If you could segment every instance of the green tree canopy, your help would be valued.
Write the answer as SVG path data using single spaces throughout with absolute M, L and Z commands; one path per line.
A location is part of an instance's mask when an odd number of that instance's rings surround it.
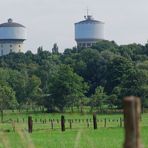
M 17 106 L 17 102 L 15 97 L 15 93 L 12 89 L 12 88 L 6 85 L 1 83 L 0 86 L 0 105 L 1 119 L 2 123 L 3 121 L 3 111 L 7 109 L 13 109 Z

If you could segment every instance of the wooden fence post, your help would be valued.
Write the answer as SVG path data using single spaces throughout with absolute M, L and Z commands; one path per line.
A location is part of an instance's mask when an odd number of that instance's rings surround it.
M 122 127 L 122 118 L 120 118 L 120 127 Z
M 72 129 L 72 121 L 70 119 L 69 123 L 70 125 L 70 129 Z
M 141 148 L 143 147 L 141 143 L 140 134 L 140 129 L 139 125 L 140 119 L 141 105 L 140 98 L 132 96 L 130 97 L 125 97 L 124 100 L 124 119 L 125 135 L 125 139 L 124 148 Z
M 15 131 L 15 121 L 12 120 L 12 127 L 14 133 Z
M 87 124 L 87 128 L 89 128 L 89 120 L 88 119 L 86 120 Z
M 61 117 L 61 130 L 62 132 L 65 131 L 65 119 L 63 115 Z
M 104 120 L 104 126 L 106 129 L 107 122 L 106 117 Z
M 32 117 L 30 115 L 28 118 L 28 132 L 31 133 L 32 133 L 33 123 Z
M 55 128 L 54 127 L 53 120 L 51 120 L 51 129 Z
M 93 123 L 94 129 L 97 129 L 97 120 L 95 112 L 93 115 Z

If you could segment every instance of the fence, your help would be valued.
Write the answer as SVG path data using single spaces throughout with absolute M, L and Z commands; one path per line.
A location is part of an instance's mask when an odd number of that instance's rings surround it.
M 64 119 L 65 127 L 66 129 L 79 128 L 91 128 L 95 127 L 95 129 L 100 128 L 120 127 L 123 127 L 124 119 L 121 117 L 113 119 L 114 118 L 97 118 L 96 114 L 95 117 L 93 114 L 92 118 L 82 119 L 66 119 L 64 115 Z M 47 119 L 31 118 L 32 124 L 35 126 L 48 126 L 49 129 L 57 129 L 61 127 L 61 119 Z M 28 120 L 29 119 L 20 118 L 18 118 L 14 120 L 10 119 L 7 121 L 6 122 L 6 123 L 11 124 L 12 122 L 16 124 L 27 124 Z
M 136 97 L 126 97 L 124 100 L 124 120 L 122 117 L 114 119 L 105 118 L 103 119 L 97 118 L 96 114 L 94 113 L 92 117 L 93 118 L 81 119 L 66 119 L 62 114 L 61 119 L 44 119 L 32 118 L 30 115 L 27 120 L 23 118 L 21 119 L 17 118 L 16 120 L 9 119 L 10 122 L 8 123 L 12 123 L 13 130 L 15 130 L 15 124 L 19 124 L 21 123 L 25 125 L 26 125 L 26 122 L 28 122 L 28 132 L 31 133 L 35 131 L 36 130 L 41 130 L 46 129 L 44 130 L 50 129 L 52 130 L 57 129 L 61 129 L 62 132 L 66 131 L 68 129 L 88 128 L 92 128 L 95 130 L 97 130 L 99 126 L 100 127 L 106 128 L 111 127 L 123 127 L 123 123 L 124 123 L 125 133 L 125 137 L 124 148 L 141 148 L 143 147 L 141 143 L 140 134 L 140 127 L 139 123 L 141 119 L 141 108 L 140 99 Z
M 125 137 L 124 148 L 141 148 L 143 147 L 141 143 L 140 134 L 140 128 L 139 124 L 141 115 L 141 103 L 139 98 L 135 97 L 126 97 L 124 100 L 124 119 Z M 61 119 L 61 131 L 64 132 L 65 130 L 65 118 L 62 114 Z M 95 112 L 93 115 L 93 127 L 95 131 L 97 128 L 97 118 Z M 32 131 L 32 118 L 30 117 L 28 117 L 28 127 L 30 134 Z M 108 126 L 107 125 L 107 121 L 105 117 L 104 122 L 104 127 Z M 70 127 L 71 129 L 72 127 L 72 122 L 71 120 L 69 121 Z M 86 121 L 87 123 L 87 127 L 89 127 L 89 122 L 88 118 Z M 122 120 L 120 117 L 120 126 L 122 126 Z

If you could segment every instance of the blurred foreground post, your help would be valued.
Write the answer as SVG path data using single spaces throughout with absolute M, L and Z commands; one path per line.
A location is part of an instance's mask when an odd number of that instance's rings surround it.
M 93 116 L 93 123 L 94 129 L 97 129 L 97 122 L 96 113 L 94 113 Z
M 63 115 L 61 117 L 61 130 L 62 132 L 65 131 L 65 119 Z
M 132 96 L 130 97 L 128 97 L 124 98 L 124 118 L 125 134 L 125 139 L 124 148 L 142 148 L 140 136 L 140 128 L 139 124 L 140 120 L 141 106 L 140 98 Z
M 31 133 L 32 133 L 33 123 L 32 117 L 30 115 L 28 118 L 28 132 Z

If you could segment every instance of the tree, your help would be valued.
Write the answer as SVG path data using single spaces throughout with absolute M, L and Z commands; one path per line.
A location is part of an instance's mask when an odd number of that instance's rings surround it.
M 88 87 L 87 88 L 87 84 L 84 81 L 82 77 L 73 72 L 73 69 L 66 65 L 60 65 L 58 70 L 53 79 L 52 83 L 50 87 L 50 91 L 51 97 L 50 95 L 48 104 L 44 104 L 48 107 L 51 106 L 51 103 L 61 111 L 63 112 L 64 111 L 64 107 L 69 106 L 67 107 L 73 106 L 77 103 L 78 99 L 84 96 Z
M 127 57 L 125 58 L 135 60 L 139 57 L 137 56 L 142 54 L 140 53 L 144 53 L 143 50 L 144 52 L 143 47 L 142 45 L 133 43 L 134 44 L 125 45 L 121 45 L 118 50 L 118 51 L 120 54 L 121 55 L 124 57 Z
M 101 86 L 100 86 L 96 88 L 95 92 L 92 96 L 90 101 L 91 107 L 91 111 L 92 111 L 94 107 L 98 107 L 101 111 L 103 106 L 104 105 L 107 98 L 107 96 L 105 92 L 104 93 L 104 88 Z
M 42 96 L 42 91 L 40 87 L 41 83 L 41 81 L 37 76 L 33 75 L 32 76 L 28 78 L 28 81 L 26 89 L 26 103 L 29 105 L 33 106 L 33 102 L 34 103 L 36 104 L 40 101 L 36 99 L 40 99 L 41 94 Z
M 112 92 L 115 87 L 120 85 L 121 83 L 122 82 L 123 82 L 125 77 L 128 75 L 130 74 L 128 73 L 132 73 L 134 68 L 132 61 L 129 60 L 123 57 L 118 56 L 114 58 L 111 62 L 111 63 L 108 64 L 108 68 L 106 80 L 107 82 L 105 88 L 105 89 L 108 93 L 109 95 Z
M 99 41 L 91 47 L 93 48 L 91 49 L 96 49 L 100 52 L 106 50 L 114 52 L 118 49 L 118 45 L 113 41 L 101 40 Z
M 147 78 L 148 78 L 146 74 L 141 71 L 140 71 L 137 69 L 134 70 L 125 77 L 121 84 L 121 93 L 123 97 L 126 96 L 134 95 L 135 96 L 141 96 L 142 94 L 141 89 L 146 83 L 147 85 Z
M 57 54 L 59 53 L 59 49 L 57 43 L 54 43 L 52 50 L 52 53 Z
M 125 78 L 123 82 L 122 80 L 121 89 L 122 87 L 121 92 L 122 97 L 127 96 L 131 96 L 131 95 L 135 96 L 139 96 L 142 100 L 142 106 L 144 106 L 144 102 L 145 103 L 148 96 L 148 72 L 143 70 L 140 70 L 136 68 L 135 69 L 132 73 L 129 73 Z
M 13 109 L 17 106 L 17 102 L 15 97 L 15 93 L 12 89 L 12 88 L 1 83 L 0 86 L 0 106 L 1 118 L 1 122 L 3 122 L 3 111 L 7 109 Z
M 97 50 L 93 49 L 83 49 L 80 53 L 80 55 L 76 57 L 78 57 L 78 58 L 75 63 L 74 68 L 76 72 L 77 73 L 84 78 L 84 80 L 88 83 L 90 87 L 87 95 L 90 96 L 93 94 L 97 86 L 100 85 L 101 82 L 102 84 L 104 79 L 103 78 L 105 73 L 106 67 L 105 69 L 106 61 L 100 55 L 100 54 Z M 102 83 L 101 81 L 102 79 Z
M 71 109 L 76 106 L 82 109 L 84 105 L 87 105 L 87 100 L 94 95 L 97 87 L 100 86 L 104 88 L 103 92 L 109 96 L 107 100 L 103 101 L 103 104 L 110 107 L 117 106 L 115 107 L 122 108 L 122 98 L 126 95 L 137 95 L 141 97 L 143 106 L 146 107 L 148 106 L 148 80 L 148 44 L 144 45 L 136 44 L 122 45 L 118 46 L 114 41 L 99 41 L 90 48 L 81 48 L 65 49 L 64 53 L 52 53 L 43 49 L 42 47 L 39 47 L 37 53 L 33 54 L 30 50 L 25 53 L 12 53 L 8 55 L 0 57 L 0 82 L 2 82 L 13 89 L 20 108 L 21 109 L 23 105 L 27 103 L 40 105 L 52 110 L 62 110 L 66 107 L 71 107 Z M 93 99 L 90 99 L 89 105 L 93 103 Z M 55 45 L 55 50 L 57 52 L 57 48 Z
M 117 95 L 115 94 L 110 95 L 107 99 L 107 103 L 109 108 L 110 106 L 111 110 L 116 104 L 117 100 Z

